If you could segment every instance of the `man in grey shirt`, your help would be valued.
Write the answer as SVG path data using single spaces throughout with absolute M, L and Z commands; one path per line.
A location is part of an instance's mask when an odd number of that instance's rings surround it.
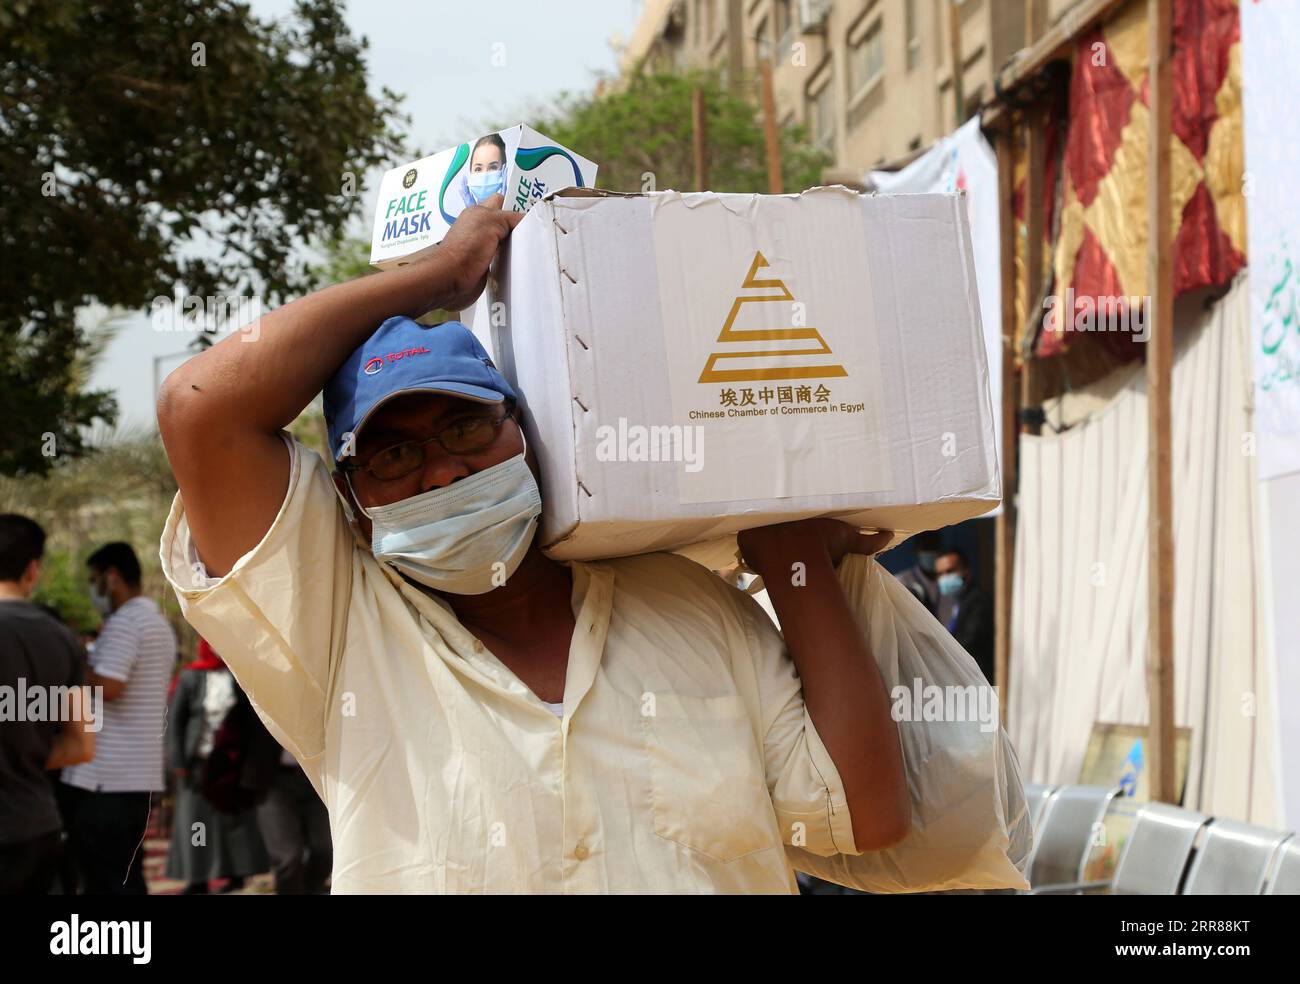
M 0 894 L 48 894 L 57 871 L 61 854 L 62 825 L 52 785 L 46 771 L 89 760 L 94 755 L 95 735 L 81 720 L 60 719 L 59 692 L 83 684 L 85 654 L 72 633 L 29 599 L 38 580 L 46 535 L 38 524 L 23 515 L 0 514 Z M 71 710 L 77 706 L 69 700 L 62 709 Z

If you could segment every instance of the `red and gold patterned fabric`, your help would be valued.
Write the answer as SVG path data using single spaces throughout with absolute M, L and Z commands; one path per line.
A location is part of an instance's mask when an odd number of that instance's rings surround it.
M 1072 287 L 1077 306 L 1080 298 L 1126 298 L 1131 305 L 1150 294 L 1147 281 L 1148 178 L 1148 78 L 1149 44 L 1145 2 L 1134 0 L 1099 29 L 1080 36 L 1075 45 L 1066 123 L 1058 234 L 1051 248 L 1054 293 L 1063 300 Z M 1173 29 L 1171 171 L 1175 294 L 1229 282 L 1245 262 L 1245 207 L 1242 192 L 1243 174 L 1240 23 L 1236 0 L 1173 0 Z M 1063 320 L 1047 322 L 1034 347 L 1039 358 L 1058 355 L 1079 338 L 1072 329 L 1072 312 L 1065 308 Z M 1103 344 L 1129 341 L 1102 333 Z

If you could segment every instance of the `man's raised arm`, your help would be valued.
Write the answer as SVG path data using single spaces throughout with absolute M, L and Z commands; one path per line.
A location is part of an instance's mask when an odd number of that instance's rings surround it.
M 415 317 L 435 308 L 458 310 L 471 306 L 483 288 L 491 259 L 523 213 L 501 212 L 501 195 L 494 195 L 482 205 L 466 208 L 432 256 L 407 266 L 332 286 L 290 303 L 262 317 L 256 329 L 228 337 L 170 373 L 160 392 L 157 409 L 160 432 L 184 503 L 193 541 L 210 576 L 224 576 L 238 559 L 259 543 L 273 522 L 288 489 L 289 461 L 279 431 L 288 426 L 317 394 L 348 356 L 387 318 L 400 315 Z

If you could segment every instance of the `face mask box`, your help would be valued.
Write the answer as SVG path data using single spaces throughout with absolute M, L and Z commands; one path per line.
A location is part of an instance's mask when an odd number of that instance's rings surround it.
M 530 440 L 541 466 L 544 512 L 538 541 L 556 559 L 588 559 L 674 549 L 716 567 L 734 557 L 734 533 L 743 529 L 822 515 L 904 536 L 978 516 L 999 505 L 1001 492 L 986 360 L 964 200 L 956 195 L 863 196 L 837 186 L 784 196 L 658 193 L 630 195 L 571 190 L 542 200 L 512 234 L 488 304 L 475 310 L 475 329 L 521 396 Z
M 550 192 L 569 187 L 589 188 L 595 185 L 597 165 L 561 146 L 527 126 L 519 124 L 387 171 L 381 180 L 372 237 L 371 265 L 384 269 L 405 265 L 442 240 L 463 209 L 500 191 L 505 198 L 503 209 L 523 212 Z

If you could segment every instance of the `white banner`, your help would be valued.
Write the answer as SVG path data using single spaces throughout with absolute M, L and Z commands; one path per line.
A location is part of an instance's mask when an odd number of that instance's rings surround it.
M 1240 4 L 1248 250 L 1251 273 L 1256 436 L 1261 480 L 1300 471 L 1300 193 L 1295 180 L 1300 171 L 1300 89 L 1293 74 L 1300 49 L 1300 4 L 1290 0 L 1259 0 Z
M 974 117 L 952 134 L 941 139 L 923 155 L 898 172 L 871 171 L 867 178 L 881 194 L 950 193 L 960 190 L 966 193 L 989 376 L 990 395 L 995 414 L 1000 414 L 1002 353 L 999 217 L 997 196 L 998 182 L 996 156 L 980 130 L 978 117 Z M 993 516 L 1000 512 L 1001 506 L 986 515 Z

